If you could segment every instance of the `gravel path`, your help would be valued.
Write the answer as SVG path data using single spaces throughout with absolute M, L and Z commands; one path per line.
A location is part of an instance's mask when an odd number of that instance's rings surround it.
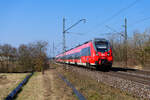
M 58 72 L 56 68 L 52 68 L 46 71 L 45 72 L 43 79 L 44 79 L 43 83 L 45 92 L 44 93 L 44 100 L 76 100 L 75 96 L 72 94 L 73 92 L 71 88 L 67 86 L 65 82 L 58 76 Z

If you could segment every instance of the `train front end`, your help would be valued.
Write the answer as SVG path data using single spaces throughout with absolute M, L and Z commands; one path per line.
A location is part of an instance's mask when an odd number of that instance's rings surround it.
M 110 44 L 109 41 L 108 41 L 105 39 L 94 39 L 94 41 L 93 42 L 95 51 L 96 55 L 95 53 L 95 58 L 96 62 L 95 60 L 96 67 L 100 68 L 99 67 L 111 68 L 112 66 L 113 60 L 112 49 Z

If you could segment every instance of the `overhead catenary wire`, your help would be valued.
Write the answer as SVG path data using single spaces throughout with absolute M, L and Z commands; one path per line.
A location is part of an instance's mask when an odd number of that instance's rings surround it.
M 135 23 L 132 23 L 128 26 L 132 26 L 139 23 L 143 22 L 147 20 L 150 20 L 150 17 L 145 17 L 147 18 L 144 18 L 134 22 Z
M 114 34 L 118 34 L 124 37 L 124 34 L 121 34 L 124 32 L 119 32 L 114 29 L 111 27 L 107 25 L 106 26 L 106 27 L 114 32 Z
M 88 31 L 88 33 L 93 32 L 91 31 L 95 31 L 95 29 L 101 27 L 99 26 L 105 25 L 105 23 L 110 21 L 117 16 L 128 9 L 132 7 L 139 1 L 141 0 L 136 0 L 127 6 L 121 9 L 117 12 L 103 21 L 99 24 L 97 24 L 94 28 L 94 29 Z

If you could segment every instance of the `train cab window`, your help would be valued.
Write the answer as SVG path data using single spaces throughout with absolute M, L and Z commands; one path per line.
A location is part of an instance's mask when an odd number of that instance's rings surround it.
M 107 52 L 108 48 L 108 42 L 104 42 L 100 41 L 101 42 L 95 42 L 95 46 L 98 52 Z

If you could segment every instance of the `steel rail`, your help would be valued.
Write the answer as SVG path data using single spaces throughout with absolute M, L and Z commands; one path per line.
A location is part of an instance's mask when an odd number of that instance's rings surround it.
M 130 75 L 137 76 L 145 78 L 149 78 L 150 80 L 150 76 L 149 76 L 145 74 L 138 73 L 130 72 L 126 72 L 118 71 L 118 73 L 121 73 Z
M 141 84 L 144 85 L 150 86 L 150 80 L 149 79 L 145 79 L 141 77 L 135 76 L 136 75 L 126 74 L 120 73 L 108 72 L 110 73 L 106 73 L 106 75 L 112 76 L 124 79 L 136 82 Z

